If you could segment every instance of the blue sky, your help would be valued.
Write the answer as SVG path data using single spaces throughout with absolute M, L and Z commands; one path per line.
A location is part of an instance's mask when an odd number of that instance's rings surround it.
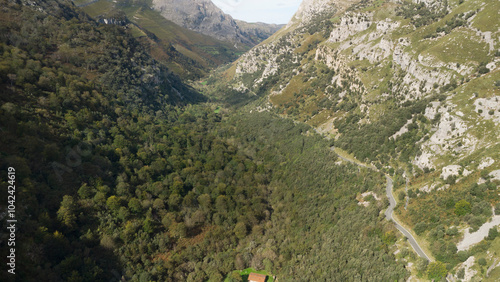
M 211 1 L 226 13 L 231 15 L 233 18 L 250 22 L 260 22 L 282 24 L 286 24 L 297 10 L 302 0 L 213 0 Z

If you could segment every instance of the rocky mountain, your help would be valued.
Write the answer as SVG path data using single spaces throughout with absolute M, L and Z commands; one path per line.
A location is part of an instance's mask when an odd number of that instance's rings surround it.
M 259 23 L 255 24 L 233 19 L 230 15 L 226 14 L 210 0 L 153 0 L 153 8 L 159 11 L 165 18 L 170 20 L 181 26 L 216 38 L 220 40 L 232 42 L 241 49 L 247 46 L 254 46 L 271 35 L 283 26 L 281 25 Z
M 156 59 L 167 63 L 172 71 L 183 78 L 192 79 L 198 79 L 208 74 L 210 70 L 222 64 L 230 63 L 252 47 L 270 36 L 284 25 L 257 23 L 251 23 L 235 20 L 229 15 L 225 14 L 210 1 L 176 1 L 121 0 L 116 1 L 102 0 L 74 0 L 73 3 L 101 23 L 120 25 L 128 28 L 136 38 L 148 46 L 150 52 Z
M 224 75 L 217 73 L 217 77 L 228 77 L 218 86 L 228 85 L 230 95 L 222 99 L 247 99 L 249 111 L 269 111 L 313 126 L 326 137 L 332 139 L 336 147 L 341 148 L 361 160 L 373 164 L 396 178 L 396 194 L 407 204 L 397 207 L 398 216 L 430 245 L 430 250 L 438 262 L 448 263 L 457 270 L 464 269 L 485 279 L 477 269 L 477 259 L 486 256 L 486 250 L 496 249 L 483 240 L 483 249 L 471 243 L 467 248 L 468 252 L 460 253 L 451 245 L 462 244 L 464 230 L 471 228 L 471 234 L 492 216 L 491 207 L 498 202 L 497 190 L 500 180 L 500 64 L 500 1 L 382 1 L 356 1 L 306 0 L 287 26 L 269 40 L 255 47 L 230 66 L 220 70 Z M 459 217 L 455 206 L 462 199 L 477 209 Z M 476 257 L 476 267 L 461 264 L 470 256 Z M 486 259 L 489 265 L 499 258 L 491 256 Z M 429 214 L 429 210 L 440 211 L 440 217 Z
M 183 78 L 190 79 L 198 79 L 208 74 L 208 72 L 219 65 L 232 62 L 247 49 L 236 48 L 233 43 L 217 39 L 183 27 L 163 17 L 159 12 L 152 9 L 150 1 L 116 1 L 100 0 L 96 1 L 84 0 L 75 0 L 73 3 L 99 22 L 106 24 L 125 26 L 139 41 L 143 42 L 155 59 L 165 62 L 173 72 Z

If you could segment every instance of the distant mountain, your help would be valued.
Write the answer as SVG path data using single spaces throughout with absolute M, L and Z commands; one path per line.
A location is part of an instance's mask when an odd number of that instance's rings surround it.
M 220 40 L 232 42 L 238 48 L 245 46 L 251 47 L 257 44 L 271 35 L 281 28 L 282 25 L 259 23 L 253 24 L 238 20 L 233 19 L 230 15 L 226 14 L 210 0 L 153 0 L 153 8 L 159 11 L 163 16 L 179 25 L 201 33 L 212 36 Z
M 269 24 L 260 22 L 252 23 L 246 22 L 241 20 L 235 19 L 235 21 L 243 33 L 248 35 L 253 41 L 258 42 L 264 41 L 266 39 L 286 25 L 282 24 Z

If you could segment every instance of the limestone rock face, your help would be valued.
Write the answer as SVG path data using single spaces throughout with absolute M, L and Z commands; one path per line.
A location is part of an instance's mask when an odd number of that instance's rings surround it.
M 262 23 L 256 24 L 250 24 L 233 19 L 230 15 L 226 14 L 210 0 L 153 0 L 153 8 L 159 11 L 166 19 L 170 20 L 179 25 L 206 35 L 212 36 L 220 40 L 232 42 L 237 45 L 253 46 L 271 35 L 281 27 L 280 25 L 270 25 Z
M 316 19 L 316 16 L 322 13 L 330 11 L 333 9 L 337 9 L 343 10 L 355 3 L 359 2 L 361 0 L 304 0 L 299 7 L 297 11 L 288 24 L 287 28 L 297 24 L 300 26 L 305 26 L 307 25 Z
M 348 134 L 344 122 L 349 122 L 354 130 L 379 122 L 394 109 L 416 104 L 425 99 L 426 103 L 419 106 L 419 113 L 396 117 L 399 121 L 384 138 L 396 143 L 415 138 L 408 146 L 418 148 L 409 160 L 415 170 L 427 172 L 442 169 L 443 180 L 450 176 L 473 177 L 473 172 L 483 169 L 465 161 L 469 156 L 498 158 L 493 149 L 498 143 L 500 116 L 500 75 L 500 30 L 483 25 L 490 16 L 491 2 L 479 3 L 467 12 L 458 4 L 451 4 L 441 0 L 412 0 L 422 11 L 417 14 L 404 8 L 409 3 L 393 0 L 379 6 L 376 2 L 353 0 L 304 0 L 288 25 L 269 40 L 253 48 L 234 63 L 229 84 L 235 90 L 268 97 L 258 106 L 312 124 L 319 132 L 341 141 Z M 425 190 L 441 189 L 437 183 L 429 183 Z M 432 18 L 421 19 L 431 13 Z

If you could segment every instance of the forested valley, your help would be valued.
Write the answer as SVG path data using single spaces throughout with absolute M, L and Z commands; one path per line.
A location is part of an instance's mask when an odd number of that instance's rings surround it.
M 307 125 L 291 121 L 267 112 L 252 113 L 224 103 L 221 110 L 205 96 L 186 84 L 161 62 L 154 60 L 128 31 L 121 26 L 98 24 L 66 1 L 2 1 L 0 13 L 0 140 L 0 169 L 5 172 L 9 166 L 16 169 L 16 198 L 18 226 L 16 275 L 2 276 L 13 281 L 238 281 L 242 277 L 229 275 L 232 271 L 251 267 L 268 271 L 283 281 L 403 281 L 409 276 L 404 263 L 396 260 L 392 246 L 399 235 L 391 223 L 386 221 L 382 211 L 388 204 L 387 200 L 378 201 L 372 197 L 368 207 L 358 205 L 357 197 L 366 190 L 384 195 L 385 179 L 383 174 L 344 163 L 339 163 L 328 142 Z M 0 246 L 3 267 L 8 247 L 3 237 Z M 7 187 L 7 174 L 2 172 L 0 179 L 2 187 Z M 7 194 L 2 192 L 0 206 L 6 208 Z M 2 233 L 7 224 L 2 219 Z

